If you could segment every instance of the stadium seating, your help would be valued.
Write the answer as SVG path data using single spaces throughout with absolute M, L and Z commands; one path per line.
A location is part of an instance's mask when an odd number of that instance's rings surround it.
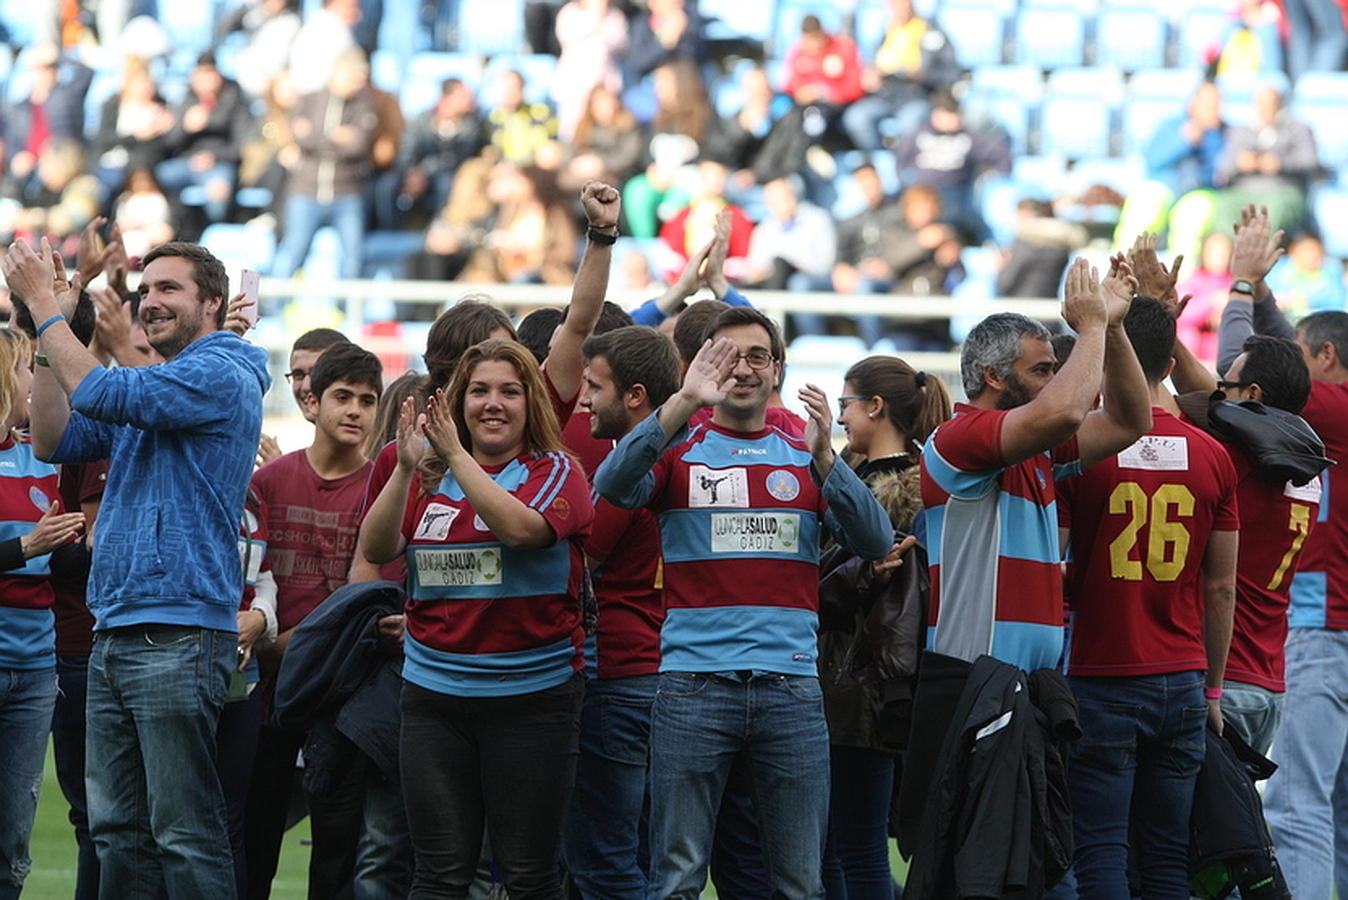
M 1048 69 L 1083 65 L 1085 50 L 1085 21 L 1081 12 L 1069 6 L 1033 6 L 1024 8 L 1017 14 L 1014 25 L 1015 61 Z
M 483 84 L 483 63 L 481 57 L 475 54 L 459 53 L 428 52 L 416 55 L 409 62 L 403 78 L 399 96 L 402 109 L 406 115 L 413 116 L 434 105 L 441 93 L 442 82 L 449 77 L 459 78 L 476 90 Z
M 1139 6 L 1135 7 L 1115 7 L 1103 9 L 1096 20 L 1096 63 L 1100 65 L 1115 66 L 1128 71 L 1165 66 L 1168 24 L 1165 14 L 1156 9 Z
M 1005 50 L 1005 20 L 995 10 L 963 0 L 944 3 L 937 13 L 937 21 L 954 46 L 961 65 L 972 68 L 988 65 L 998 65 L 1003 62 Z

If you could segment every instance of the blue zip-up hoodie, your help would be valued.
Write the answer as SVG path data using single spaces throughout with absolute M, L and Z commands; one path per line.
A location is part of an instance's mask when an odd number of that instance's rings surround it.
M 51 462 L 74 463 L 110 458 L 110 468 L 94 534 L 94 550 L 87 599 L 97 630 L 142 624 L 186 625 L 234 632 L 243 582 L 236 537 L 261 430 L 262 398 L 269 385 L 266 352 L 229 332 L 218 330 L 193 342 L 166 364 L 140 368 L 93 369 L 71 396 L 74 412 Z

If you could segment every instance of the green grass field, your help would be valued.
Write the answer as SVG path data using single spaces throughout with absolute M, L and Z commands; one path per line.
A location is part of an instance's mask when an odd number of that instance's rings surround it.
M 56 779 L 53 759 L 49 745 L 42 788 L 30 850 L 33 866 L 24 888 L 24 897 L 36 900 L 63 900 L 72 896 L 75 887 L 77 854 L 73 830 L 67 819 L 68 809 Z M 286 834 L 272 893 L 273 900 L 303 900 L 306 896 L 309 828 L 307 818 Z M 900 880 L 907 869 L 891 842 L 891 866 Z M 710 884 L 703 895 L 703 900 L 714 900 L 716 894 Z
M 55 776 L 54 762 L 49 745 L 39 803 L 30 850 L 34 865 L 25 883 L 23 897 L 27 900 L 66 900 L 73 896 L 76 877 L 77 852 L 73 829 L 67 818 L 68 808 Z M 309 828 L 307 819 L 286 834 L 272 893 L 273 900 L 303 900 L 306 896 Z

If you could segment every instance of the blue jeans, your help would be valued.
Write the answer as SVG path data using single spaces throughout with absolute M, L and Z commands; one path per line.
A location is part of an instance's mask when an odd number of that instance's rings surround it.
M 827 897 L 831 900 L 890 900 L 894 897 L 894 881 L 889 862 L 888 820 L 895 779 L 895 753 L 834 745 L 831 749 L 831 786 L 829 832 L 824 861 L 824 878 Z
M 708 860 L 721 795 L 736 757 L 742 753 L 749 763 L 767 866 L 774 890 L 790 900 L 822 898 L 821 858 L 827 824 L 829 747 L 818 678 L 807 676 L 761 675 L 741 680 L 708 674 L 663 672 L 653 708 L 651 746 L 652 859 L 654 892 L 658 897 L 696 900 L 705 884 Z
M 216 731 L 236 657 L 236 634 L 186 626 L 142 625 L 98 632 L 89 665 L 86 753 L 95 762 L 86 771 L 90 826 L 101 866 L 101 897 L 108 900 L 147 896 L 234 898 L 236 893 L 225 803 L 216 764 Z
M 1272 757 L 1279 767 L 1266 785 L 1265 814 L 1273 834 L 1278 859 L 1294 898 L 1329 897 L 1336 884 L 1341 897 L 1348 897 L 1348 676 L 1348 631 L 1307 628 L 1291 628 L 1286 643 L 1286 673 L 1285 716 Z
M 341 247 L 340 278 L 353 279 L 360 276 L 365 232 L 365 211 L 363 193 L 335 197 L 330 203 L 323 203 L 314 197 L 291 195 L 286 200 L 283 238 L 273 262 L 272 275 L 279 277 L 289 277 L 305 263 L 315 234 L 323 225 L 331 225 L 337 232 Z
M 1277 693 L 1256 685 L 1224 680 L 1221 706 L 1224 719 L 1249 746 L 1262 755 L 1268 754 L 1282 719 L 1285 693 Z
M 0 669 L 0 898 L 17 898 L 31 866 L 28 850 L 43 773 L 46 743 L 57 692 L 56 672 L 53 666 L 35 669 Z
M 644 813 L 648 795 L 648 764 L 651 710 L 659 677 L 654 674 L 612 679 L 588 680 L 581 716 L 580 749 L 574 790 L 564 838 L 564 857 L 574 885 L 584 897 L 646 899 L 648 888 L 649 856 Z
M 1081 896 L 1097 900 L 1130 900 L 1128 880 L 1130 834 L 1137 839 L 1142 897 L 1152 900 L 1188 898 L 1188 859 L 1189 825 L 1195 782 L 1204 757 L 1207 710 L 1202 691 L 1202 673 L 1192 671 L 1164 675 L 1100 678 L 1071 677 L 1071 685 L 1077 699 L 1084 738 L 1074 746 L 1068 773 L 1076 844 L 1075 870 Z
M 99 863 L 89 831 L 85 783 L 85 727 L 88 656 L 58 657 L 56 669 L 58 690 L 51 726 L 54 762 L 59 786 L 69 806 L 69 820 L 74 829 L 78 850 L 76 881 L 74 900 L 92 900 L 97 896 L 99 881 Z
M 193 168 L 189 156 L 165 159 L 155 166 L 155 176 L 165 194 L 172 200 L 176 201 L 176 194 L 188 187 L 199 187 L 219 192 L 220 198 L 214 199 L 208 198 L 203 207 L 210 222 L 222 222 L 228 215 L 238 169 L 234 163 L 218 161 L 210 167 L 200 171 Z

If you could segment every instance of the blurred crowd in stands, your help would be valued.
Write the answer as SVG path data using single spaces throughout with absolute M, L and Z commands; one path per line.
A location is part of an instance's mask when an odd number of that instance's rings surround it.
M 461 0 L 400 4 L 366 0 L 208 2 L 183 4 L 8 1 L 2 22 L 15 59 L 5 57 L 0 238 L 51 236 L 72 251 L 83 226 L 102 212 L 118 224 L 133 257 L 173 235 L 213 243 L 254 242 L 266 273 L 284 277 L 317 268 L 339 278 L 382 277 L 568 285 L 574 280 L 584 223 L 570 198 L 590 179 L 622 186 L 625 217 L 615 285 L 657 292 L 710 237 L 718 214 L 728 207 L 733 223 L 726 271 L 741 287 L 870 294 L 1054 297 L 1071 254 L 1149 229 L 1165 233 L 1169 256 L 1185 255 L 1186 339 L 1214 342 L 1232 241 L 1217 227 L 1250 201 L 1267 205 L 1290 250 L 1269 279 L 1292 313 L 1346 306 L 1341 258 L 1347 255 L 1348 151 L 1348 82 L 1342 9 L 1332 0 L 1240 1 L 1219 6 L 948 0 L 851 0 L 645 0 Z M 948 349 L 952 338 L 944 321 L 897 330 L 879 317 L 839 320 L 821 313 L 793 318 L 796 333 L 854 330 L 870 345 L 888 336 L 899 349 Z

